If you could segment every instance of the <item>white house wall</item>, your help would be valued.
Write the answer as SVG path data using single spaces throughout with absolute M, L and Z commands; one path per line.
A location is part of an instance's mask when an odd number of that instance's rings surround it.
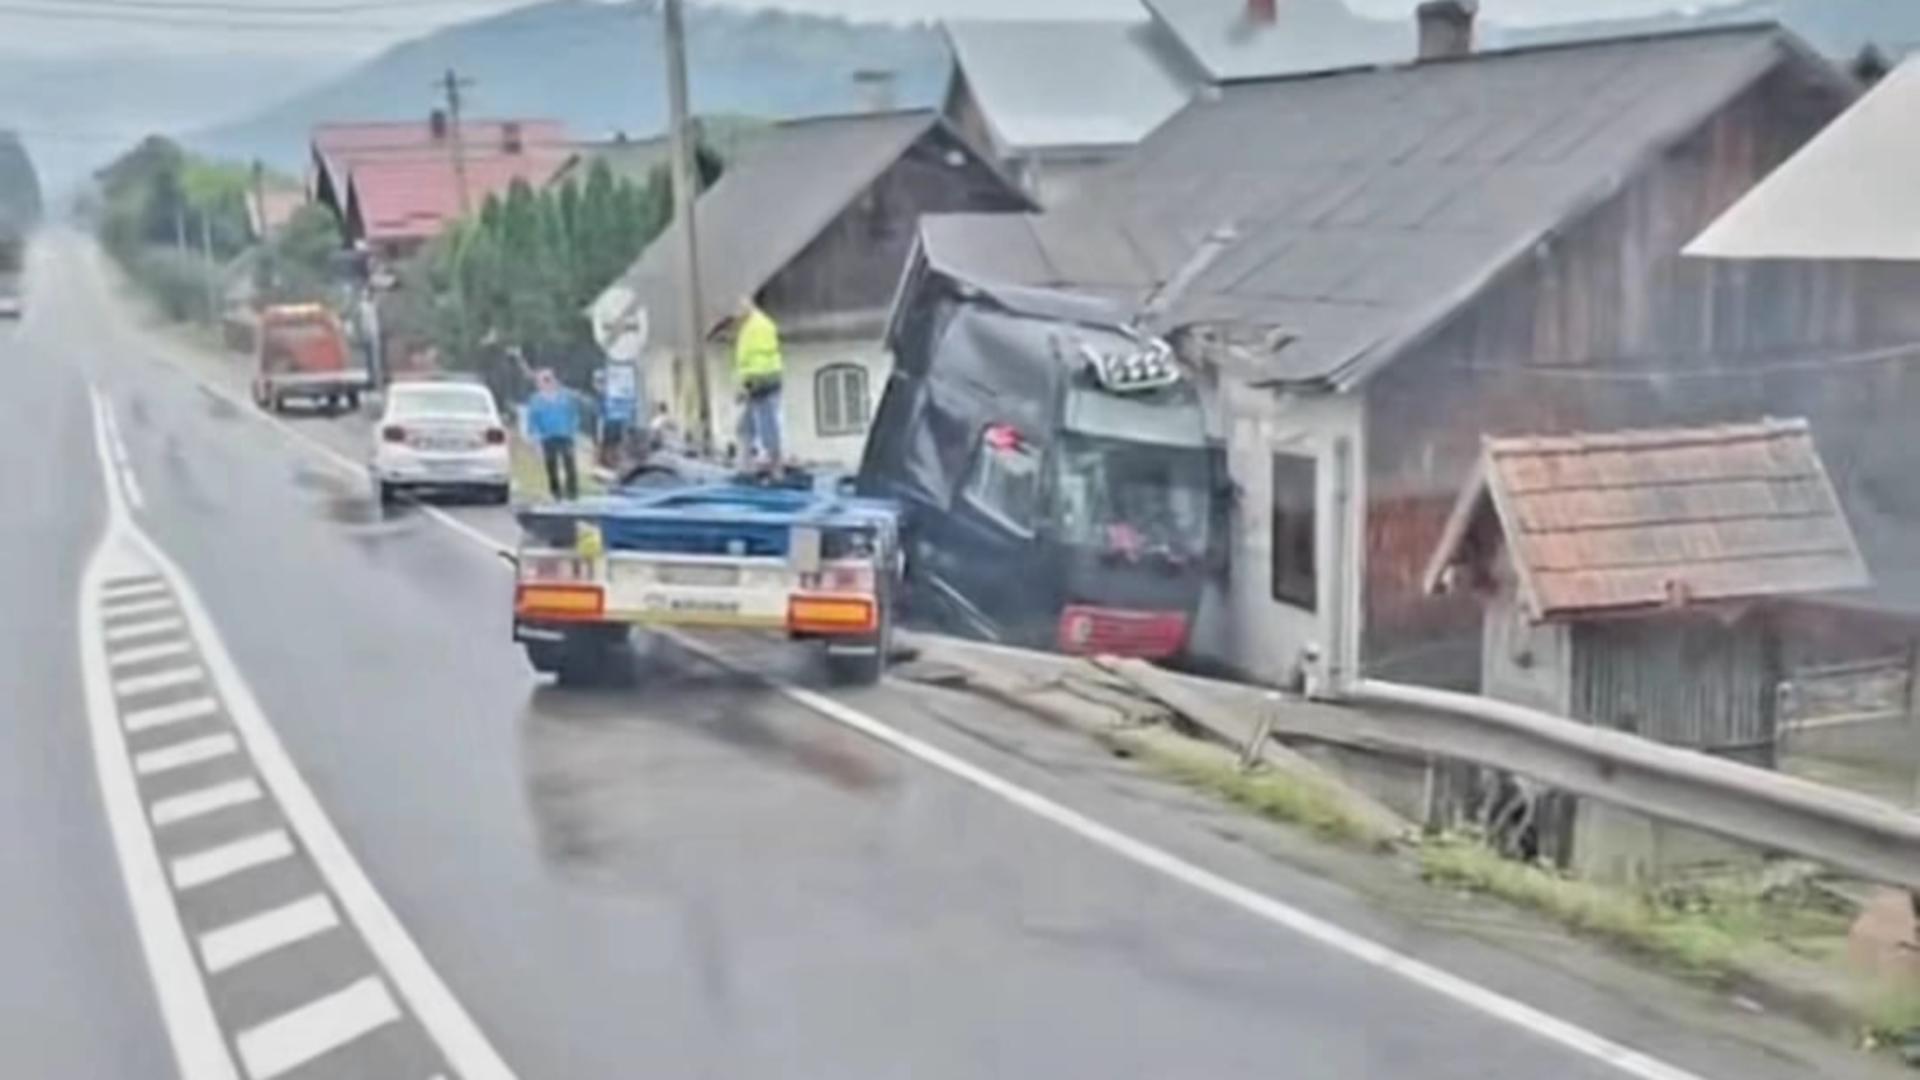
M 783 431 L 786 457 L 807 464 L 857 468 L 865 445 L 866 430 L 846 435 L 826 434 L 821 429 L 817 409 L 816 379 L 823 370 L 838 364 L 852 364 L 865 371 L 867 379 L 867 416 L 870 423 L 889 370 L 890 360 L 876 342 L 854 341 L 793 343 L 784 344 Z M 733 383 L 730 348 L 717 344 L 708 352 L 709 382 L 713 397 L 711 407 L 721 447 L 733 442 L 740 412 Z M 672 354 L 661 350 L 649 356 L 646 375 L 649 402 L 671 401 L 674 385 Z
M 1194 645 L 1197 657 L 1261 682 L 1285 683 L 1308 645 L 1322 657 L 1315 678 L 1328 679 L 1327 665 L 1337 656 L 1356 657 L 1360 611 L 1357 582 L 1361 579 L 1365 504 L 1361 400 L 1351 395 L 1285 395 L 1228 382 L 1222 387 L 1220 424 L 1227 446 L 1227 466 L 1237 494 L 1231 520 L 1229 580 L 1210 587 L 1204 599 Z M 1317 603 L 1313 612 L 1274 599 L 1272 556 L 1272 456 L 1281 451 L 1316 459 Z M 1344 529 L 1336 513 L 1338 445 L 1345 440 L 1348 494 Z

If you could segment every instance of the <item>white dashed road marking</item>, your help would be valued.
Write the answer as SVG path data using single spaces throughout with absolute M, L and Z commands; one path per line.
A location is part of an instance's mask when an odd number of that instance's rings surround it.
M 338 992 L 310 1002 L 282 1016 L 237 1035 L 236 1043 L 251 1080 L 270 1080 L 401 1017 L 401 1013 L 379 978 L 367 977 Z
M 95 436 L 108 502 L 108 527 L 83 576 L 79 607 L 81 665 L 98 781 L 145 959 L 182 1080 L 267 1080 L 297 1070 L 303 1078 L 334 1067 L 359 1075 L 388 1075 L 396 1052 L 420 1071 L 472 1080 L 514 1080 L 511 1072 L 437 975 L 367 878 L 293 764 L 231 657 L 191 583 L 130 517 L 140 496 L 110 408 L 95 392 Z M 248 965 L 273 985 L 283 1015 L 267 1020 L 246 1013 L 247 997 L 215 994 L 215 985 Z M 344 963 L 360 965 L 346 986 L 320 982 Z M 404 1026 L 381 1040 L 359 1043 L 363 1036 L 398 1023 Z M 305 880 L 305 897 L 286 904 L 286 888 Z M 323 1056 L 332 1064 L 302 1069 Z
M 247 870 L 290 857 L 294 854 L 294 846 L 286 831 L 276 829 L 244 838 L 174 860 L 171 865 L 171 874 L 175 889 L 183 891 L 219 881 Z
M 202 935 L 199 942 L 202 959 L 210 973 L 217 974 L 257 957 L 336 928 L 340 923 L 335 908 L 325 895 L 316 894 Z
M 142 776 L 150 776 L 191 766 L 235 754 L 238 750 L 238 741 L 232 734 L 223 733 L 185 741 L 136 755 L 133 760 L 135 772 Z
M 138 733 L 165 726 L 169 726 L 212 717 L 219 713 L 219 705 L 215 699 L 202 697 L 151 708 L 136 710 L 126 713 L 122 719 L 128 733 Z
M 105 641 L 109 644 L 116 644 L 153 637 L 181 632 L 184 628 L 184 622 L 178 618 L 167 618 L 110 627 L 105 631 Z
M 233 807 L 245 805 L 260 800 L 264 795 L 257 784 L 249 778 L 220 784 L 154 802 L 151 806 L 150 817 L 153 825 L 157 828 L 195 819 Z

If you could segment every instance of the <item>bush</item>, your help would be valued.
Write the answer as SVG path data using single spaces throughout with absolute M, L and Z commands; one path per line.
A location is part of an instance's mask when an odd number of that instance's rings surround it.
M 126 260 L 127 270 L 132 278 L 155 302 L 166 317 L 172 321 L 205 320 L 208 314 L 208 298 L 210 288 L 217 294 L 220 284 L 218 272 L 207 265 L 201 256 L 165 247 L 149 247 L 136 253 Z

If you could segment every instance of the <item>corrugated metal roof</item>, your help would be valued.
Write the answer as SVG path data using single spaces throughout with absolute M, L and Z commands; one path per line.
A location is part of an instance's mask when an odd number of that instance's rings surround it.
M 1768 421 L 1745 425 L 1547 437 L 1486 439 L 1479 469 L 1451 518 L 1429 575 L 1429 588 L 1439 586 L 1444 569 L 1487 549 L 1472 542 L 1496 527 L 1527 607 L 1535 618 L 1553 618 L 1856 589 L 1869 584 L 1867 569 L 1805 421 Z
M 385 241 L 430 239 L 460 213 L 459 181 L 449 158 L 437 155 L 431 158 L 374 159 L 357 164 L 350 174 L 350 212 L 357 214 L 367 239 Z M 471 206 L 476 210 L 489 194 L 503 194 L 515 180 L 524 180 L 537 187 L 545 183 L 567 160 L 566 154 L 549 150 L 536 150 L 517 155 L 497 155 L 468 160 L 464 167 Z
M 1145 5 L 1212 81 L 1260 78 L 1411 61 L 1418 53 L 1417 23 L 1411 14 L 1391 21 L 1355 15 L 1341 0 L 1281 0 L 1273 24 L 1256 23 L 1246 16 L 1247 0 L 1142 0 Z
M 913 145 L 944 121 L 931 109 L 794 120 L 769 126 L 747 142 L 740 156 L 696 203 L 700 262 L 708 332 L 731 315 L 737 300 L 760 290 Z M 646 304 L 653 341 L 675 343 L 679 341 L 678 264 L 681 228 L 677 222 L 658 236 L 612 288 L 625 288 Z M 1009 185 L 1009 199 L 1020 198 Z M 965 145 L 955 136 L 955 148 Z
M 959 67 L 980 106 L 1002 154 L 1060 148 L 1131 146 L 1176 112 L 1188 99 L 1190 89 L 1142 38 L 1154 30 L 1148 21 L 1010 21 L 954 20 L 943 26 Z
M 1238 238 L 1168 313 L 1172 324 L 1214 321 L 1258 323 L 1288 330 L 1291 343 L 1259 364 L 1262 378 L 1352 386 L 1465 303 L 1555 228 L 1618 191 L 1655 153 L 1687 134 L 1775 66 L 1801 54 L 1770 26 L 1480 54 L 1464 60 L 1225 86 L 1216 101 L 1196 100 L 1068 204 L 1026 219 L 925 225 L 929 260 L 969 276 L 1056 289 L 1128 290 L 1143 298 L 1184 264 L 1209 235 L 1229 227 Z
M 1855 105 L 1739 201 L 1686 249 L 1687 255 L 1741 259 L 1822 259 L 1920 261 L 1920 92 L 1920 58 L 1904 62 Z

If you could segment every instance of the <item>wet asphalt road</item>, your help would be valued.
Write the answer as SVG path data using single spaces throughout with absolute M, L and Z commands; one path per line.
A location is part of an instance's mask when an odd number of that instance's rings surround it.
M 101 809 L 75 655 L 77 582 L 106 514 L 87 401 L 90 383 L 108 398 L 144 497 L 132 517 L 192 580 L 268 720 L 374 886 L 518 1077 L 1617 1077 L 1625 1074 L 1236 911 L 834 723 L 760 684 L 660 641 L 640 648 L 624 685 L 570 694 L 537 682 L 507 637 L 506 574 L 480 544 L 415 509 L 381 514 L 360 478 L 199 385 L 117 316 L 89 248 L 57 233 L 37 249 L 28 321 L 0 328 L 0 449 L 9 524 L 0 552 L 0 822 L 0 1044 L 6 1076 L 160 1077 L 173 1068 Z M 866 713 L 1210 869 L 1705 1077 L 1870 1074 L 1868 1066 L 1674 991 L 1635 992 L 1371 909 L 1351 894 L 1230 842 L 1200 813 L 1071 737 L 936 691 L 892 686 L 838 696 Z M 330 933 L 285 946 L 242 975 L 207 975 L 216 999 L 288 1007 L 293 982 L 358 963 L 350 935 Z M 397 1035 L 341 1048 L 285 1076 L 424 1076 L 438 1060 Z M 810 680 L 805 656 L 747 638 L 715 641 L 748 668 Z M 363 452 L 364 420 L 294 419 L 296 431 L 353 458 Z M 511 540 L 506 513 L 478 507 L 451 511 L 476 532 Z M 274 888 L 265 873 L 226 882 L 235 906 Z

